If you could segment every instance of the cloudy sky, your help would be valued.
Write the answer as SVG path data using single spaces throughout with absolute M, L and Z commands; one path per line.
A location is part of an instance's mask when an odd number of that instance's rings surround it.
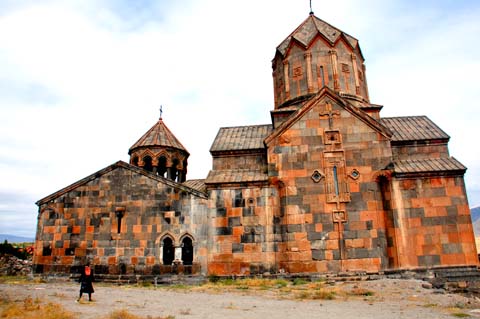
M 128 148 L 156 122 L 162 104 L 164 121 L 190 152 L 188 178 L 205 178 L 211 166 L 209 149 L 219 127 L 269 123 L 273 100 L 271 65 L 276 46 L 308 16 L 309 8 L 308 0 L 246 0 L 239 1 L 199 0 L 168 1 L 164 0 L 85 0 L 57 1 L 0 0 L 0 232 L 33 237 L 36 225 L 36 201 L 118 160 L 128 161 Z M 317 16 L 358 39 L 366 60 L 371 102 L 385 105 L 381 116 L 427 115 L 451 136 L 450 153 L 468 167 L 466 178 L 470 206 L 480 206 L 480 166 L 478 141 L 480 82 L 480 2 L 476 0 L 339 0 L 333 1 L 313 0 L 313 9 Z

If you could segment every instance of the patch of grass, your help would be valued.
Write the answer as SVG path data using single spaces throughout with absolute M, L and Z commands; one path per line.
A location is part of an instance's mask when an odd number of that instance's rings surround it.
M 311 294 L 309 292 L 305 291 L 302 291 L 294 297 L 298 298 L 296 299 L 301 299 L 301 300 L 305 299 L 309 299 L 311 298 Z
M 0 314 L 0 318 L 13 319 L 42 319 L 46 318 L 53 319 L 73 319 L 77 317 L 74 314 L 64 309 L 61 305 L 53 303 L 44 303 L 37 299 L 33 299 L 29 297 L 22 301 L 16 302 L 8 302 L 1 308 L 3 308 Z
M 315 291 L 312 296 L 312 299 L 323 300 L 334 300 L 336 297 L 336 292 L 323 289 L 320 290 L 316 291 Z
M 368 289 L 359 288 L 355 288 L 348 292 L 348 295 L 355 296 L 372 296 L 376 293 L 374 291 L 366 290 Z
M 461 313 L 461 312 L 459 313 L 452 313 L 452 316 L 459 318 L 465 318 L 470 317 L 470 315 L 465 313 Z
M 216 282 L 217 284 L 227 286 L 231 286 L 235 284 L 237 282 L 233 279 L 229 278 L 224 278 L 226 279 L 221 279 Z
M 139 283 L 140 286 L 146 288 L 150 288 L 154 285 L 149 281 L 143 281 Z
M 274 286 L 275 284 L 276 288 L 283 288 L 288 286 L 289 282 L 283 279 L 278 279 L 274 281 Z
M 0 283 L 3 284 L 22 284 L 31 283 L 32 281 L 25 276 L 0 276 Z
M 219 276 L 215 274 L 212 274 L 208 276 L 208 278 L 209 282 L 214 283 L 218 282 L 220 279 L 220 277 Z
M 237 286 L 236 289 L 241 290 L 248 290 L 249 288 L 249 286 L 243 285 L 239 285 L 241 286 Z
M 295 286 L 299 285 L 303 285 L 307 284 L 307 281 L 301 278 L 295 278 L 292 283 Z

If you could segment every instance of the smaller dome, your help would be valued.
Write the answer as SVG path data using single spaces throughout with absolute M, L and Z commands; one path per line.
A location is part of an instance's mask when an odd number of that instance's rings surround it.
M 131 155 L 135 150 L 139 148 L 152 147 L 161 147 L 172 148 L 189 153 L 185 148 L 180 142 L 173 134 L 163 122 L 162 118 L 160 118 L 157 123 L 140 138 L 129 150 L 129 155 Z
M 144 134 L 129 150 L 130 160 L 130 164 L 140 167 L 155 174 L 178 182 L 184 182 L 186 179 L 188 151 L 185 148 L 167 127 L 161 117 L 156 124 Z

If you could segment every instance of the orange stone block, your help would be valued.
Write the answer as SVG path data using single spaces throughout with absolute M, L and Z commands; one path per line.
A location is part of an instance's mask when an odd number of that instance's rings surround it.
M 334 250 L 339 249 L 338 240 L 326 240 L 326 249 L 329 250 Z
M 75 234 L 80 234 L 81 230 L 81 226 L 73 226 L 72 229 L 72 233 Z
M 241 236 L 244 232 L 244 227 L 242 226 L 235 226 L 237 227 L 233 227 L 233 236 Z
M 155 257 L 153 256 L 149 256 L 147 257 L 146 258 L 146 264 L 151 266 L 152 265 L 156 264 L 155 263 Z
M 444 186 L 443 179 L 441 178 L 432 178 L 431 177 L 430 182 L 431 187 L 442 187 Z
M 228 274 L 227 269 L 227 265 L 224 263 L 212 262 L 208 264 L 208 274 L 211 275 L 223 275 Z
M 408 222 L 408 223 L 410 229 L 413 228 L 417 228 L 422 226 L 421 222 L 421 218 L 411 218 L 407 220 Z
M 116 258 L 115 256 L 112 256 L 108 257 L 108 264 L 111 265 L 116 265 L 117 263 Z
M 142 233 L 142 225 L 133 225 L 132 230 L 134 234 L 138 234 Z
M 228 227 L 228 218 L 224 217 L 218 217 L 214 219 L 214 227 Z
M 463 265 L 467 263 L 466 260 L 465 255 L 463 254 L 444 254 L 446 255 L 441 255 L 440 258 L 442 265 Z
M 349 184 L 350 190 L 350 192 L 354 193 L 359 192 L 360 192 L 360 186 L 358 182 L 354 182 Z
M 82 248 L 76 248 L 75 251 L 75 256 L 82 257 L 82 256 L 86 256 L 86 249 Z

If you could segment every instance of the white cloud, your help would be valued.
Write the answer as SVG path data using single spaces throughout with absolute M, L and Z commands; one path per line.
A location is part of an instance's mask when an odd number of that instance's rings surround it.
M 164 104 L 164 118 L 167 125 L 190 152 L 188 178 L 204 178 L 211 166 L 209 149 L 220 126 L 268 123 L 273 105 L 271 62 L 277 45 L 307 17 L 309 8 L 297 1 L 279 0 L 228 2 L 216 0 L 189 1 L 180 3 L 111 1 L 41 1 L 9 2 L 0 19 L 0 82 L 5 84 L 0 91 L 0 189 L 26 195 L 24 206 L 15 208 L 14 214 L 31 222 L 29 229 L 34 232 L 36 208 L 31 199 L 45 196 L 120 159 L 128 161 L 128 148 L 157 121 L 159 104 Z M 359 39 L 366 59 L 367 72 L 372 102 L 384 104 L 383 116 L 426 114 L 452 136 L 450 153 L 469 167 L 466 178 L 471 204 L 480 205 L 480 166 L 474 140 L 477 116 L 474 109 L 479 96 L 475 78 L 480 70 L 476 37 L 479 32 L 479 6 L 460 2 L 455 9 L 442 7 L 446 0 L 412 10 L 398 1 L 371 0 L 366 2 L 349 1 L 322 3 L 313 0 L 316 15 Z M 4 222 L 5 215 L 0 215 L 0 225 Z

